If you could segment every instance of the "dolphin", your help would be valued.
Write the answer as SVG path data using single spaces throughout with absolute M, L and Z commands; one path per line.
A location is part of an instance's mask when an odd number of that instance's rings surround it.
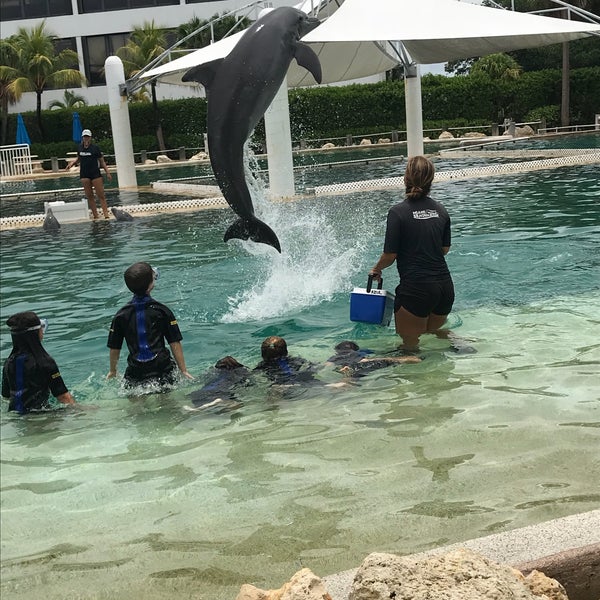
M 132 215 L 126 211 L 124 210 L 119 209 L 115 207 L 111 207 L 111 211 L 115 218 L 117 222 L 133 221 L 134 220 Z
M 43 222 L 43 229 L 48 232 L 54 232 L 60 230 L 61 226 L 59 222 L 56 217 L 55 217 L 51 208 L 48 208 L 46 214 L 45 218 Z
M 182 76 L 182 81 L 195 81 L 205 86 L 207 97 L 207 133 L 209 145 L 209 156 L 216 180 L 227 202 L 239 217 L 225 232 L 224 241 L 234 238 L 247 239 L 270 245 L 281 252 L 279 240 L 271 228 L 255 216 L 252 200 L 245 177 L 243 155 L 245 143 L 280 88 L 293 58 L 311 73 L 319 84 L 322 78 L 319 58 L 309 46 L 299 41 L 301 37 L 319 25 L 320 21 L 292 7 L 278 7 L 260 18 L 245 32 L 228 56 L 191 68 Z

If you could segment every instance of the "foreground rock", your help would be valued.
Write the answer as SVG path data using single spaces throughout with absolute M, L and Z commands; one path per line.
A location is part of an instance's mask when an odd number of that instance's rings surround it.
M 246 584 L 242 586 L 236 600 L 332 600 L 330 595 L 327 592 L 320 578 L 315 575 L 310 569 L 305 568 L 296 573 L 289 582 L 285 584 L 278 590 L 262 590 L 251 585 Z
M 368 556 L 359 569 L 353 582 L 349 600 L 436 600 L 568 600 L 565 590 L 558 582 L 536 572 L 525 578 L 520 571 L 497 563 L 464 548 L 449 553 L 418 560 L 412 557 L 401 557 L 391 554 L 375 553 Z

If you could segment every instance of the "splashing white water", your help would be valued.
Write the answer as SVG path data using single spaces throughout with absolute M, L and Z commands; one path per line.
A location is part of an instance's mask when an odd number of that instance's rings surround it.
M 273 202 L 268 200 L 265 182 L 256 179 L 250 171 L 248 157 L 246 174 L 257 216 L 272 227 L 281 242 L 282 254 L 277 253 L 272 247 L 252 242 L 239 242 L 248 253 L 257 258 L 257 279 L 249 288 L 228 299 L 230 309 L 221 321 L 228 323 L 279 317 L 329 300 L 337 293 L 349 290 L 351 286 L 351 277 L 360 262 L 357 258 L 363 244 L 357 239 L 348 240 L 348 234 L 333 223 L 325 211 L 303 203 Z

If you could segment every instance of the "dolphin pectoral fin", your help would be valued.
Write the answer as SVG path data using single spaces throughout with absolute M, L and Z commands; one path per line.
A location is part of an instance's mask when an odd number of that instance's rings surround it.
M 192 68 L 185 72 L 182 78 L 182 82 L 195 81 L 207 88 L 210 86 L 221 63 L 223 62 L 224 58 L 220 58 Z
M 239 218 L 226 231 L 223 239 L 226 242 L 231 239 L 241 239 L 245 240 L 249 239 L 255 242 L 270 245 L 276 249 L 281 254 L 281 248 L 280 243 L 274 231 L 265 223 L 256 218 L 248 219 L 243 219 Z
M 298 41 L 296 49 L 295 57 L 298 64 L 308 70 L 313 76 L 317 83 L 321 83 L 322 79 L 322 71 L 319 59 L 316 53 L 308 45 Z

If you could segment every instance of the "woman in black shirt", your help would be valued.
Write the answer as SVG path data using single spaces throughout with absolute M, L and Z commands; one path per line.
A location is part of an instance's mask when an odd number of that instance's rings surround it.
M 406 199 L 392 207 L 388 212 L 384 249 L 378 261 L 369 273 L 376 281 L 381 278 L 382 270 L 396 262 L 401 282 L 396 289 L 395 308 L 395 332 L 402 337 L 404 349 L 413 350 L 418 348 L 420 335 L 426 332 L 437 333 L 446 321 L 454 303 L 454 285 L 445 258 L 451 246 L 451 223 L 449 215 L 443 205 L 428 196 L 435 173 L 433 163 L 422 155 L 408 159 L 404 179 Z

